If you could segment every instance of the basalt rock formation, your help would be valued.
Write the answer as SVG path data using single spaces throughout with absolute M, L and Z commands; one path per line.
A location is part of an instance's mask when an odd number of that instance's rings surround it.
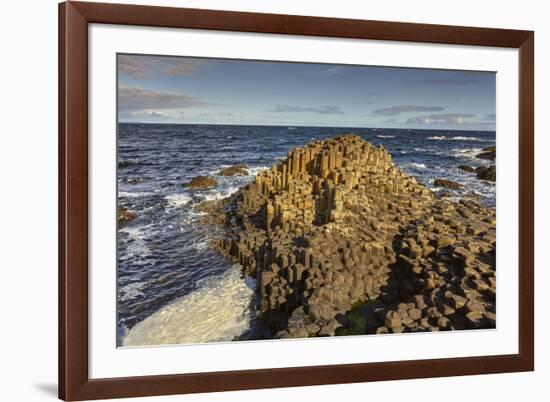
M 491 146 L 483 149 L 482 149 L 481 153 L 480 153 L 476 156 L 481 159 L 495 160 L 496 158 L 496 146 Z
M 475 172 L 475 168 L 471 167 L 472 166 L 463 165 L 459 165 L 458 168 L 459 169 L 463 171 L 471 173 Z
M 218 174 L 218 175 L 223 176 L 245 176 L 248 174 L 247 169 L 246 171 L 247 166 L 243 164 L 237 164 L 239 165 L 234 165 L 221 170 Z
M 478 167 L 475 171 L 478 178 L 483 180 L 496 182 L 496 168 L 493 164 L 493 166 L 482 166 Z
M 216 186 L 218 183 L 215 179 L 205 176 L 199 176 L 192 178 L 192 180 L 187 183 L 184 184 L 184 187 L 191 188 L 207 188 Z
M 127 209 L 122 207 L 118 207 L 117 210 L 117 220 L 119 224 L 127 222 L 135 218 L 135 214 Z
M 441 187 L 453 190 L 457 190 L 462 188 L 462 185 L 452 181 L 443 179 L 437 179 L 433 182 L 435 186 Z
M 226 235 L 219 245 L 222 251 L 241 264 L 245 274 L 255 277 L 260 301 L 260 314 L 275 336 L 280 338 L 336 335 L 343 329 L 354 327 L 357 333 L 381 333 L 495 327 L 495 246 L 495 212 L 472 201 L 456 203 L 438 198 L 427 188 L 394 166 L 391 156 L 382 146 L 378 148 L 352 134 L 311 143 L 290 151 L 287 157 L 268 170 L 258 174 L 253 182 L 239 191 L 230 202 L 226 216 Z

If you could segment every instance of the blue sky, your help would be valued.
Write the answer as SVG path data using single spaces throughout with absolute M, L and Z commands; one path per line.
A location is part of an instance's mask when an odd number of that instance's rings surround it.
M 495 74 L 491 72 L 472 72 L 462 71 L 320 64 L 136 55 L 118 55 L 118 110 L 120 122 L 265 125 L 406 128 L 466 130 L 495 130 Z

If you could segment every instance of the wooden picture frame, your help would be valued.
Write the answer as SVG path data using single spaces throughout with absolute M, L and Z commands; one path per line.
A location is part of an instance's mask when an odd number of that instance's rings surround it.
M 59 398 L 66 400 L 76 400 L 129 397 L 329 384 L 526 371 L 534 370 L 534 32 L 527 31 L 328 18 L 129 5 L 73 2 L 59 4 Z M 88 204 L 88 26 L 92 23 L 199 29 L 380 40 L 519 48 L 519 262 L 519 353 L 511 355 L 319 366 L 101 379 L 90 379 L 88 371 Z

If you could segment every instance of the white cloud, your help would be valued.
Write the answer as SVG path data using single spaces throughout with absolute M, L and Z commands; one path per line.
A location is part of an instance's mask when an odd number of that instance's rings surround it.
M 143 111 L 128 113 L 132 116 L 137 117 L 147 117 L 160 118 L 165 117 L 168 115 L 166 113 L 158 111 L 143 110 Z
M 268 112 L 277 113 L 312 113 L 326 115 L 333 115 L 344 114 L 340 107 L 329 105 L 323 105 L 319 107 L 306 107 L 286 105 L 278 105 L 273 109 Z
M 439 106 L 432 106 L 410 105 L 400 105 L 398 106 L 394 106 L 380 109 L 373 111 L 373 115 L 392 116 L 396 116 L 403 113 L 420 112 L 436 112 L 443 111 L 445 107 Z
M 118 103 L 120 111 L 129 112 L 138 112 L 160 110 L 186 108 L 208 104 L 197 98 L 180 93 L 159 91 L 144 89 L 145 88 L 120 86 L 118 90 Z
M 187 75 L 191 74 L 200 68 L 206 65 L 207 61 L 203 59 L 199 59 L 182 57 L 152 56 L 144 55 L 118 55 L 118 70 L 119 74 L 127 75 L 134 78 L 141 79 L 145 79 L 155 75 L 165 75 L 174 76 Z
M 469 123 L 465 120 L 475 116 L 472 114 L 438 114 L 432 115 L 408 118 L 406 122 L 408 124 L 422 124 L 426 125 L 435 124 L 457 124 L 457 125 Z

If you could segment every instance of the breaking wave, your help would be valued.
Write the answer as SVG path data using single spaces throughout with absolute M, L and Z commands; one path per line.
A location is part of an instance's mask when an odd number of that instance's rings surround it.
M 455 136 L 451 137 L 443 136 L 432 136 L 427 138 L 428 140 L 432 140 L 453 141 L 483 141 L 485 140 L 475 137 Z
M 118 197 L 127 198 L 142 198 L 148 196 L 154 195 L 156 193 L 149 191 L 132 192 L 124 191 L 118 191 Z
M 253 312 L 251 306 L 254 295 L 253 285 L 242 278 L 240 265 L 233 265 L 227 273 L 221 276 L 212 277 L 204 281 L 197 290 L 172 302 L 151 315 L 131 328 L 123 340 L 123 346 L 138 346 L 232 341 L 237 337 L 250 329 Z
M 420 169 L 425 169 L 428 167 L 423 163 L 416 163 L 412 162 L 407 165 L 410 167 Z
M 456 148 L 458 149 L 453 149 L 451 152 L 454 157 L 463 158 L 477 158 L 477 156 L 482 150 L 482 148 Z
M 165 197 L 165 198 L 170 206 L 178 207 L 186 204 L 192 200 L 192 199 L 189 195 L 183 194 L 173 194 Z
M 221 200 L 230 196 L 235 193 L 239 190 L 239 187 L 228 187 L 228 188 L 217 190 L 215 190 L 210 193 L 204 195 L 204 200 L 207 201 L 214 201 Z
M 125 301 L 134 299 L 139 296 L 143 295 L 142 289 L 149 284 L 146 282 L 138 282 L 134 283 L 131 283 L 127 285 L 120 288 L 119 291 L 119 301 Z
M 249 176 L 255 176 L 259 173 L 265 170 L 269 169 L 269 167 L 267 166 L 257 166 L 255 167 L 250 167 L 246 168 L 247 171 Z

